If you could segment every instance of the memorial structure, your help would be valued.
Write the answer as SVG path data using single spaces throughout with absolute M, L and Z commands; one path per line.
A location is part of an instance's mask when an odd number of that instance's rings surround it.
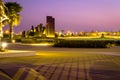
M 55 37 L 55 18 L 54 18 L 51 16 L 47 16 L 46 19 L 46 24 L 47 22 L 46 29 L 46 36 L 49 37 Z

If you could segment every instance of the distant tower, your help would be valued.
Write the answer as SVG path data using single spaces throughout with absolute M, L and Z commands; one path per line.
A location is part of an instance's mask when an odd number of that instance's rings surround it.
M 46 19 L 46 24 L 47 22 L 46 29 L 46 36 L 49 37 L 55 37 L 55 19 L 51 16 L 47 16 Z

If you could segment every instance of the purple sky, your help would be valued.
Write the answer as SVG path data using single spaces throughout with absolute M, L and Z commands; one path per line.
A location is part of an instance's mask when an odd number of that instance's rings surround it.
M 75 31 L 79 32 L 80 31 L 90 31 L 94 30 L 103 31 L 116 31 L 120 30 L 120 0 L 3 0 L 9 2 L 13 1 L 18 3 L 23 7 L 23 11 L 21 13 L 22 18 L 21 21 L 21 25 L 20 23 L 19 27 L 15 27 L 15 32 L 17 32 L 25 30 L 29 30 L 31 27 L 31 25 L 37 26 L 39 23 L 43 23 L 45 25 L 46 20 L 46 16 L 53 16 L 56 20 L 56 31 L 59 31 L 63 29 L 66 30 Z

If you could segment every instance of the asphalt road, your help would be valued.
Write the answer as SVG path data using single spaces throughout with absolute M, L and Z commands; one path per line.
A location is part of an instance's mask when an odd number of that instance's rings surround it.
M 90 53 L 101 54 L 116 55 L 120 55 L 120 47 L 106 48 L 60 48 L 49 46 L 44 46 L 32 45 L 28 44 L 14 43 L 9 43 L 7 49 L 10 50 L 27 50 L 31 51 L 44 52 L 51 52 L 55 53 L 53 52 L 58 53 L 56 52 L 61 53 Z

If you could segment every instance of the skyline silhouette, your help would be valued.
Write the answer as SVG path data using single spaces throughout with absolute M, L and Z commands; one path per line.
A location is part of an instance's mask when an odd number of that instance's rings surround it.
M 15 29 L 15 32 L 23 31 L 24 30 L 28 30 L 31 26 L 32 25 L 36 26 L 37 25 L 41 23 L 43 23 L 43 25 L 46 25 L 45 18 L 47 16 L 52 16 L 57 19 L 56 20 L 55 27 L 56 25 L 56 31 L 67 30 L 79 32 L 80 31 L 90 31 L 94 30 L 103 31 L 116 31 L 120 30 L 120 22 L 119 24 L 120 18 L 120 0 L 75 0 L 77 1 L 69 0 L 58 0 L 60 1 L 54 0 L 28 0 L 30 1 L 24 0 L 2 0 L 5 2 L 16 2 L 20 4 L 23 8 L 23 10 L 21 13 L 22 18 L 21 20 L 21 24 L 17 27 L 13 28 Z

